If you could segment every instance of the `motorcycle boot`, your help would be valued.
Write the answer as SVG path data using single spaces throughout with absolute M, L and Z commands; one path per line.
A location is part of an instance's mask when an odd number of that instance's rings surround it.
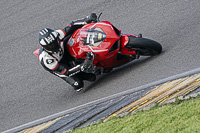
M 77 92 L 82 90 L 84 85 L 83 80 L 79 77 L 76 75 L 72 76 L 71 78 L 75 81 L 71 84 L 70 84 L 74 89 L 74 90 L 78 91 Z
M 72 86 L 76 91 L 80 91 L 83 87 L 84 86 L 83 79 L 77 75 L 74 75 L 70 77 L 69 76 L 61 75 L 57 73 L 52 73 L 55 74 L 57 76 L 58 76 Z

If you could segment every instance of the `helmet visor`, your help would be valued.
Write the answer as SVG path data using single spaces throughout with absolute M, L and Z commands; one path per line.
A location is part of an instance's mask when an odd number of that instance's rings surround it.
M 45 45 L 44 48 L 48 51 L 52 52 L 53 53 L 58 52 L 60 47 L 60 43 L 58 39 L 56 39 L 48 45 Z

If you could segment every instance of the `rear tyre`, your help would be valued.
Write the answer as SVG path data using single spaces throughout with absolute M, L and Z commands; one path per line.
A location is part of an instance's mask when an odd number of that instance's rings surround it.
M 127 48 L 135 50 L 137 53 L 138 51 L 140 55 L 145 56 L 154 56 L 160 54 L 162 52 L 162 48 L 161 44 L 153 40 L 151 40 L 146 38 L 130 37 L 129 36 L 129 41 L 127 45 L 126 46 Z

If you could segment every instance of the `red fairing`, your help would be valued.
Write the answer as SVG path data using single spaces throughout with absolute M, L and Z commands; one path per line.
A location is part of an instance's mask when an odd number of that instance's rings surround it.
M 78 58 L 86 59 L 86 54 L 87 52 L 91 52 L 95 53 L 94 65 L 99 67 L 103 67 L 106 69 L 111 69 L 126 63 L 134 59 L 135 58 L 122 59 L 124 60 L 118 59 L 118 53 L 122 51 L 122 54 L 126 54 L 134 55 L 136 54 L 134 50 L 132 50 L 125 48 L 125 46 L 128 42 L 129 40 L 127 36 L 129 34 L 121 35 L 121 30 L 120 30 L 113 26 L 110 22 L 106 21 L 100 21 L 100 22 L 88 24 L 77 30 L 72 36 L 69 40 L 68 43 L 67 47 L 69 51 L 69 52 L 73 57 Z
M 127 34 L 123 34 L 121 37 L 121 41 L 120 39 L 121 43 L 121 54 L 132 55 L 136 55 L 136 51 L 131 49 L 129 49 L 125 47 L 129 41 L 128 35 L 129 36 L 136 37 L 138 37 L 133 35 Z
M 120 38 L 115 32 L 111 23 L 107 21 L 102 21 L 100 22 L 88 24 L 77 30 L 72 36 L 68 43 L 68 49 L 72 56 L 76 58 L 81 58 L 84 54 L 85 56 L 85 52 L 92 52 L 98 54 L 102 56 L 107 54 L 109 51 L 109 50 L 116 41 L 120 39 Z M 87 30 L 93 30 L 98 32 L 100 33 L 96 33 L 98 37 L 97 40 L 99 42 L 92 46 L 86 45 L 85 45 L 84 41 L 88 41 L 89 42 L 87 43 L 92 43 L 90 41 L 94 35 L 92 31 L 91 32 Z M 104 38 L 106 39 L 101 39 Z
M 32 53 L 39 59 L 39 52 L 40 46 Z

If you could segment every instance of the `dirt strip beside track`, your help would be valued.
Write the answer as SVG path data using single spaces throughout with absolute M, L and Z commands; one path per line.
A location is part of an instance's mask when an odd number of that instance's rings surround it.
M 105 122 L 109 119 L 114 116 L 121 115 L 121 114 L 134 113 L 138 110 L 142 110 L 141 109 L 152 105 L 156 103 L 158 104 L 162 104 L 165 101 L 176 97 L 181 96 L 187 93 L 191 92 L 196 89 L 199 88 L 200 84 L 200 74 L 196 74 L 184 78 L 176 79 L 177 80 L 167 82 L 163 84 L 159 85 L 145 95 L 139 99 L 133 102 L 128 105 L 117 111 L 111 115 L 104 119 L 104 123 Z
M 191 92 L 200 87 L 200 80 L 198 80 L 200 79 L 196 80 L 196 82 L 191 85 L 186 87 L 186 88 L 179 91 L 175 94 L 168 99 L 172 99 L 182 95 L 182 96 L 186 95 Z M 163 103 L 163 102 L 162 101 L 162 103 Z

